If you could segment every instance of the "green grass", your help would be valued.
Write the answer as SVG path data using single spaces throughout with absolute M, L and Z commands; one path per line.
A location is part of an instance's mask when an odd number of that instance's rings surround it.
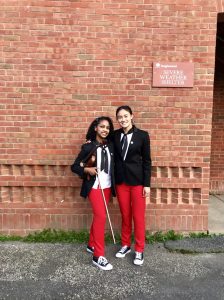
M 79 231 L 80 232 L 73 231 L 69 231 L 50 229 L 45 229 L 43 230 L 44 231 L 31 233 L 25 237 L 23 239 L 24 242 L 45 242 L 54 243 L 58 242 L 75 243 L 83 243 L 88 241 L 89 234 L 87 230 Z
M 33 242 L 54 243 L 87 243 L 89 238 L 89 232 L 86 230 L 78 231 L 70 231 L 51 229 L 45 229 L 38 232 L 31 233 L 24 237 L 18 236 L 0 235 L 0 242 L 11 241 Z M 170 240 L 180 240 L 186 238 L 204 238 L 217 236 L 215 234 L 203 233 L 189 233 L 187 236 L 180 233 L 176 233 L 174 230 L 170 230 L 166 232 L 159 231 L 154 233 L 146 232 L 146 243 L 152 244 L 158 242 L 164 242 Z M 110 233 L 105 233 L 105 240 L 107 244 L 114 242 Z M 121 239 L 119 233 L 115 233 L 115 237 L 116 243 L 120 243 Z M 132 234 L 132 240 L 134 240 L 134 236 Z
M 216 234 L 209 234 L 208 232 L 206 233 L 200 232 L 202 233 L 189 233 L 189 237 L 194 238 L 203 238 L 216 236 Z
M 163 232 L 159 231 L 154 233 L 155 234 L 149 233 L 147 230 L 146 235 L 146 241 L 151 244 L 155 243 L 156 242 L 164 242 L 168 240 L 179 240 L 184 238 L 185 237 L 181 234 L 180 233 L 176 233 L 172 230 L 169 230 L 171 231 Z
M 0 242 L 11 241 L 21 241 L 23 238 L 19 236 L 13 236 L 15 235 L 10 236 L 6 235 L 0 235 Z

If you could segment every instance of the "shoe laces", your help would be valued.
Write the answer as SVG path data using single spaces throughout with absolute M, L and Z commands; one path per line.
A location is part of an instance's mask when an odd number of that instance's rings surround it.
M 98 259 L 98 263 L 104 266 L 108 264 L 108 262 L 106 258 L 102 256 L 101 255 Z
M 142 257 L 142 253 L 140 252 L 136 252 L 135 260 L 136 259 L 140 259 L 141 261 Z
M 119 252 L 122 253 L 124 253 L 128 247 L 129 246 L 123 246 L 120 250 Z

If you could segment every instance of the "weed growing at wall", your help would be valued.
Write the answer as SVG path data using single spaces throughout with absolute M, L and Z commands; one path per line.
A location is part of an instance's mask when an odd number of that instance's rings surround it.
M 87 243 L 89 238 L 89 233 L 87 230 L 77 231 L 79 232 L 73 231 L 68 231 L 52 229 L 45 229 L 38 232 L 31 233 L 24 237 L 19 236 L 15 236 L 0 235 L 0 242 L 12 241 L 31 242 L 56 243 Z M 202 233 L 190 233 L 187 237 L 181 233 L 177 233 L 173 230 L 165 232 L 159 231 L 154 233 L 146 232 L 146 243 L 151 244 L 158 242 L 164 242 L 170 240 L 180 240 L 186 238 L 195 238 L 214 237 L 216 234 Z M 113 242 L 112 236 L 108 232 L 105 235 L 105 240 L 108 244 Z M 115 232 L 115 239 L 118 245 L 121 241 L 120 234 Z M 134 237 L 132 235 L 132 241 L 134 241 Z

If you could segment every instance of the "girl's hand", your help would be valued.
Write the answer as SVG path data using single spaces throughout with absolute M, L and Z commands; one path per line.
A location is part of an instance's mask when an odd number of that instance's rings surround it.
M 97 173 L 97 168 L 95 167 L 85 167 L 84 170 L 84 172 L 92 176 L 95 176 Z
M 147 198 L 146 199 L 146 204 L 150 203 L 149 202 L 150 196 L 150 187 L 144 187 L 143 190 L 143 197 Z
M 150 195 L 150 187 L 144 187 L 143 190 L 143 197 L 149 197 Z

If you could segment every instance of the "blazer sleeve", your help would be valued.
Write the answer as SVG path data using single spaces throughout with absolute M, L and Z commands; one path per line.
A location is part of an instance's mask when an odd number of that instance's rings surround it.
M 78 155 L 74 162 L 71 166 L 71 171 L 76 174 L 80 176 L 83 180 L 85 174 L 84 171 L 84 167 L 80 165 L 81 161 L 87 156 L 89 151 L 87 151 L 88 149 L 87 144 L 83 144 L 85 145 L 82 145 L 81 150 Z
M 142 154 L 143 172 L 144 176 L 143 183 L 144 187 L 150 187 L 151 181 L 151 161 L 150 144 L 150 138 L 148 133 L 146 132 L 145 132 L 143 144 L 142 150 Z

